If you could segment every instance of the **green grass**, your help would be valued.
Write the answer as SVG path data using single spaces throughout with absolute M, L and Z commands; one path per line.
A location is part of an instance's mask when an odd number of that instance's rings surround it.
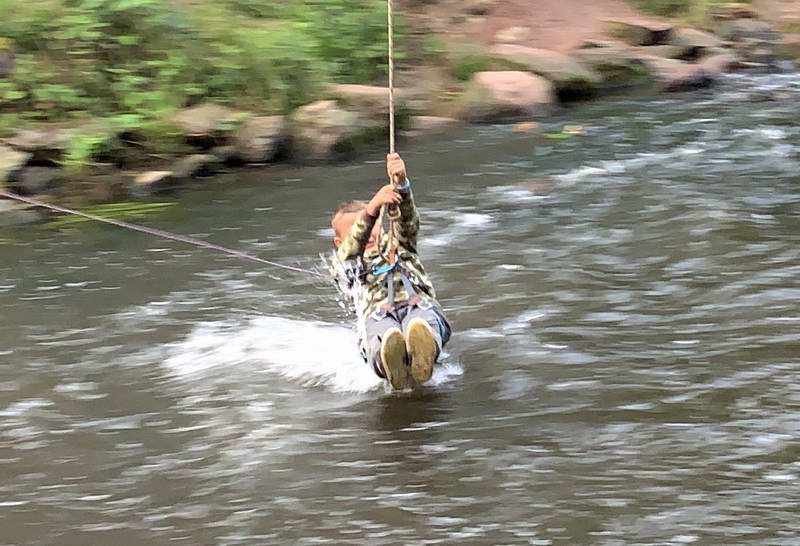
M 155 214 L 175 206 L 177 203 L 167 202 L 146 203 L 128 202 L 123 202 L 114 204 L 102 205 L 82 209 L 82 212 L 106 219 L 125 220 L 141 219 Z M 75 227 L 82 224 L 93 222 L 93 220 L 78 216 L 71 215 L 61 216 L 47 223 L 45 228 L 57 230 Z

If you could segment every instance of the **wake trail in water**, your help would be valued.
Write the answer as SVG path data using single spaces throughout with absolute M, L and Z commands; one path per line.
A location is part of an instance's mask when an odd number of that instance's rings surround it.
M 323 387 L 334 392 L 365 393 L 373 391 L 384 392 L 384 382 L 374 374 L 358 355 L 356 333 L 345 326 L 317 321 L 308 321 L 272 316 L 255 317 L 242 325 L 225 322 L 201 323 L 182 341 L 170 345 L 164 365 L 175 378 L 191 382 L 225 375 L 232 378 L 246 380 L 250 374 L 271 373 L 305 387 Z M 429 385 L 436 387 L 464 373 L 461 366 L 455 363 L 445 363 L 438 366 Z

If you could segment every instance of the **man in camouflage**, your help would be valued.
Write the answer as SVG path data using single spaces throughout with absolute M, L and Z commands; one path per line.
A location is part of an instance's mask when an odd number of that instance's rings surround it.
M 431 378 L 434 364 L 450 336 L 451 330 L 417 252 L 419 220 L 404 163 L 398 154 L 391 154 L 386 158 L 389 177 L 397 183 L 383 186 L 369 202 L 353 201 L 341 205 L 334 214 L 332 224 L 335 231 L 333 271 L 340 289 L 351 298 L 356 312 L 362 354 L 379 376 L 387 379 L 396 390 L 423 384 Z M 392 224 L 392 232 L 382 233 L 379 220 L 380 212 L 385 205 L 398 205 L 401 217 Z

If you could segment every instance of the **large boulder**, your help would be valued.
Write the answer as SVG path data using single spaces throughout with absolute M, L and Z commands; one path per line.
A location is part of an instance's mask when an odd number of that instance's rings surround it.
M 297 109 L 291 116 L 292 138 L 294 145 L 293 156 L 302 162 L 318 162 L 346 157 L 354 152 L 359 142 L 368 138 L 370 132 L 375 132 L 376 126 L 354 112 L 343 108 L 337 101 L 325 100 L 312 103 Z M 381 126 L 376 128 L 382 130 Z
M 188 143 L 201 147 L 210 147 L 226 142 L 242 119 L 242 114 L 221 105 L 210 103 L 206 103 L 182 110 L 174 115 L 171 120 L 181 132 Z
M 494 122 L 511 121 L 545 115 L 551 111 L 556 98 L 555 90 L 551 82 L 541 77 L 524 72 L 512 71 L 477 72 L 463 97 L 459 109 L 460 117 L 469 121 L 482 122 Z
M 646 18 L 626 18 L 624 19 L 608 20 L 609 33 L 613 36 L 631 45 L 640 46 L 644 46 L 657 45 L 667 43 L 673 30 L 672 25 L 668 22 Z
M 6 144 L 17 150 L 30 154 L 32 162 L 57 164 L 61 161 L 71 141 L 74 130 L 52 127 L 39 129 L 25 129 L 19 130 L 11 137 L 5 140 Z
M 244 122 L 234 136 L 234 144 L 239 156 L 245 161 L 251 163 L 262 163 L 273 162 L 287 153 L 289 139 L 288 124 L 284 116 L 262 116 L 251 118 Z
M 362 117 L 367 119 L 377 126 L 388 128 L 389 112 L 389 88 L 376 86 L 347 84 L 333 85 L 332 94 L 339 103 L 347 109 L 356 112 Z M 395 89 L 394 97 L 396 124 L 398 128 L 404 128 L 407 124 L 409 105 L 409 99 L 412 95 L 411 91 L 404 89 Z
M 34 208 L 27 205 L 20 204 L 5 200 L 0 200 L 0 228 L 5 227 L 24 225 L 38 222 L 42 219 L 42 215 Z
M 523 68 L 544 77 L 553 82 L 559 94 L 582 95 L 591 95 L 602 81 L 601 76 L 570 56 L 555 51 L 532 48 L 511 44 L 499 44 L 492 49 L 492 55 L 514 66 Z
M 641 59 L 641 54 L 634 48 L 624 44 L 616 43 L 598 43 L 593 47 L 585 47 L 574 51 L 573 55 L 583 64 L 599 75 L 603 79 L 599 89 L 604 92 L 615 92 L 623 89 L 641 86 L 652 82 L 652 76 L 647 66 Z
M 654 76 L 659 87 L 665 91 L 682 91 L 707 87 L 714 81 L 701 65 L 653 56 L 642 56 L 641 60 L 647 65 Z
M 723 42 L 718 36 L 695 29 L 687 28 L 678 28 L 673 30 L 667 42 L 671 45 L 683 47 L 703 49 L 717 48 L 723 46 Z
M 0 145 L 0 189 L 4 188 L 6 184 L 14 180 L 27 163 L 31 157 L 31 154 L 24 152 L 15 150 L 6 146 Z

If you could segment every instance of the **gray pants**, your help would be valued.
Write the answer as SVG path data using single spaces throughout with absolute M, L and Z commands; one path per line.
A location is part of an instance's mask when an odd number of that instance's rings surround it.
M 406 328 L 413 319 L 420 318 L 426 321 L 431 327 L 440 352 L 451 338 L 451 328 L 441 308 L 436 305 L 427 307 L 398 305 L 395 310 L 380 317 L 371 316 L 366 319 L 366 340 L 365 347 L 367 352 L 365 358 L 379 377 L 385 378 L 382 368 L 380 353 L 382 339 L 385 333 L 392 328 L 398 328 L 404 332 Z

